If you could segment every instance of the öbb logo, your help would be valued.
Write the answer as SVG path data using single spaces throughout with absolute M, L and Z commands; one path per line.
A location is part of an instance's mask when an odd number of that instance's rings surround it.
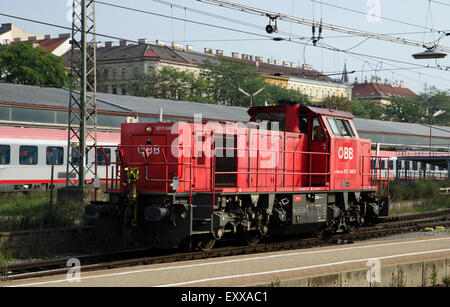
M 341 146 L 338 150 L 338 155 L 339 159 L 344 160 L 353 160 L 354 156 L 354 152 L 353 147 L 349 147 Z

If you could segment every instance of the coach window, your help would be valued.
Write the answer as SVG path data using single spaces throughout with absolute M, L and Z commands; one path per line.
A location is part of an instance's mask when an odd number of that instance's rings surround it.
M 0 164 L 4 164 L 2 165 L 9 164 L 10 162 L 10 146 L 8 145 L 0 145 Z
M 110 163 L 111 161 L 111 149 L 109 148 L 97 148 L 97 160 L 96 162 L 101 164 Z
M 46 152 L 46 164 L 49 165 L 62 165 L 63 163 L 63 147 L 47 147 Z
M 72 164 L 77 165 L 80 163 L 80 159 L 79 148 L 77 145 L 76 150 L 72 148 L 71 155 Z M 88 164 L 88 154 L 89 150 L 87 148 L 86 150 L 85 158 L 86 164 L 87 166 Z
M 36 165 L 38 162 L 38 147 L 36 146 L 20 146 L 19 151 L 19 163 L 22 165 Z

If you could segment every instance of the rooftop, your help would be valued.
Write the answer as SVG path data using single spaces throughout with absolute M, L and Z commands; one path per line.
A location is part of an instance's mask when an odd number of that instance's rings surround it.
M 396 87 L 389 85 L 385 84 L 373 83 L 362 83 L 353 85 L 352 96 L 354 98 L 372 98 L 374 99 L 398 97 L 415 96 L 417 95 L 414 92 L 407 88 L 403 87 Z

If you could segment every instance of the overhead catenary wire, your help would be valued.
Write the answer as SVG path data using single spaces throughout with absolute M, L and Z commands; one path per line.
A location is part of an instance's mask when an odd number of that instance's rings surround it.
M 278 19 L 288 22 L 296 23 L 309 26 L 315 25 L 317 23 L 307 19 L 273 12 L 253 7 L 238 4 L 222 0 L 196 0 L 205 3 L 248 13 L 261 16 L 274 16 Z M 418 47 L 423 47 L 423 42 L 416 41 L 400 37 L 391 36 L 387 35 L 350 28 L 335 25 L 321 22 L 321 28 L 342 33 L 353 34 L 379 40 L 400 44 Z M 434 46 L 435 50 L 446 52 L 450 52 L 450 47 L 444 46 Z
M 442 68 L 423 65 L 421 64 L 412 63 L 404 61 L 396 60 L 383 57 L 352 52 L 352 54 L 357 55 L 375 58 L 382 60 L 404 64 L 413 65 L 426 68 L 441 70 L 447 70 Z M 172 17 L 161 14 L 134 8 L 127 7 L 119 5 L 108 3 L 101 1 L 96 0 L 96 4 L 97 3 L 128 10 L 149 14 L 155 15 L 168 18 Z M 232 31 L 243 32 L 247 34 L 256 35 L 261 36 L 267 38 L 273 38 L 272 36 L 261 34 L 229 28 L 203 23 L 198 22 L 196 21 L 188 20 L 188 22 L 199 23 L 199 24 L 221 28 Z M 343 50 L 333 47 L 329 47 L 321 46 L 321 48 L 327 49 L 331 51 L 337 51 L 350 53 L 350 51 Z M 301 44 L 303 45 L 308 44 L 300 41 L 297 42 L 291 39 L 291 40 L 284 38 L 279 38 L 280 41 L 285 40 L 283 41 L 288 41 Z M 208 1 L 216 1 L 214 0 L 196 0 L 201 2 Z M 183 20 L 182 19 L 175 17 L 172 18 L 179 20 Z M 163 2 L 165 1 L 159 0 L 152 0 L 154 1 Z
M 376 16 L 378 17 L 385 20 L 401 24 L 424 29 L 429 30 L 433 32 L 441 32 L 443 31 L 437 29 L 425 27 L 420 25 L 407 22 L 398 19 L 390 18 L 382 16 Z M 360 11 L 353 9 L 345 7 L 340 6 L 335 4 L 328 3 L 321 1 L 320 2 L 321 4 L 327 6 L 339 9 L 348 11 L 353 12 L 358 14 L 367 15 L 367 12 Z M 309 0 L 314 3 L 319 3 L 319 1 L 315 0 Z M 424 32 L 419 32 L 422 33 Z
M 225 21 L 238 24 L 249 27 L 257 29 L 261 29 L 261 26 L 258 24 L 254 24 L 240 20 L 204 11 L 185 6 L 170 2 L 162 0 L 151 0 L 154 2 L 168 6 L 172 6 L 172 7 L 191 12 L 201 15 L 222 20 Z M 306 39 L 306 37 L 297 35 L 295 35 L 291 33 L 280 31 L 278 31 L 278 33 L 292 38 L 302 39 Z
M 419 68 L 441 70 L 445 71 L 448 70 L 441 67 L 426 66 L 419 64 L 386 58 L 378 56 L 370 55 L 342 50 L 334 47 L 321 45 L 316 47 L 332 51 L 337 51 L 344 52 L 350 54 L 357 55 L 365 57 L 375 58 L 388 61 L 411 65 L 413 65 Z M 25 21 L 49 26 L 67 30 L 71 30 L 71 28 L 69 27 L 50 23 L 32 19 L 8 14 L 0 13 L 0 16 L 2 16 Z M 206 25 L 212 27 L 216 27 L 224 29 L 231 31 L 259 36 L 268 39 L 273 39 L 273 37 L 268 35 L 261 34 L 245 31 L 219 26 L 203 23 L 199 24 Z M 114 36 L 97 32 L 95 35 L 116 40 L 126 40 L 135 43 L 140 43 L 137 41 L 132 39 L 128 39 L 121 37 Z M 308 44 L 300 41 L 289 40 L 285 38 L 280 38 L 280 40 L 288 41 L 288 42 L 301 44 L 306 45 Z M 162 14 L 144 11 L 146 13 L 158 15 L 158 16 L 167 18 L 171 18 L 171 16 L 164 15 Z M 430 75 L 427 76 L 447 81 L 450 81 L 450 80 Z M 189 22 L 200 23 L 190 20 L 186 20 Z M 118 5 L 106 4 L 112 6 L 116 6 Z M 97 3 L 101 3 L 101 1 L 96 1 Z M 176 17 L 172 18 L 180 19 Z
M 360 56 L 364 58 L 370 58 L 383 61 L 398 62 L 398 63 L 414 65 L 418 68 L 429 68 L 434 69 L 445 70 L 437 67 L 432 66 L 418 65 L 420 64 L 410 63 L 406 62 L 397 60 L 392 60 L 387 58 L 376 56 L 363 54 L 359 53 L 344 51 L 343 50 L 340 52 L 344 52 L 349 55 L 354 57 L 356 56 Z M 443 81 L 447 81 L 450 82 L 450 79 L 448 79 L 431 75 L 423 73 L 421 74 L 423 75 Z M 341 50 L 337 48 L 323 43 L 321 43 L 321 47 L 327 49 L 340 51 Z M 391 64 L 390 65 L 395 67 L 395 65 Z

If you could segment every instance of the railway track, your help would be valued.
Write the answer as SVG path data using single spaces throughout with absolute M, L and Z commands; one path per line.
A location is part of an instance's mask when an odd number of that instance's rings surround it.
M 270 241 L 253 246 L 236 245 L 217 247 L 208 252 L 184 252 L 170 253 L 158 252 L 159 254 L 152 253 L 146 248 L 128 250 L 111 253 L 74 256 L 81 262 L 81 271 L 83 272 L 133 266 L 193 260 L 267 252 L 332 245 L 339 240 L 345 240 L 352 241 L 368 239 L 403 233 L 419 231 L 427 227 L 442 226 L 450 226 L 450 209 L 393 217 L 384 218 L 378 226 L 361 228 L 352 233 L 331 235 L 324 238 L 312 238 L 288 239 L 281 241 Z M 7 273 L 2 279 L 11 280 L 66 274 L 68 269 L 67 262 L 72 257 L 10 265 L 7 269 Z

